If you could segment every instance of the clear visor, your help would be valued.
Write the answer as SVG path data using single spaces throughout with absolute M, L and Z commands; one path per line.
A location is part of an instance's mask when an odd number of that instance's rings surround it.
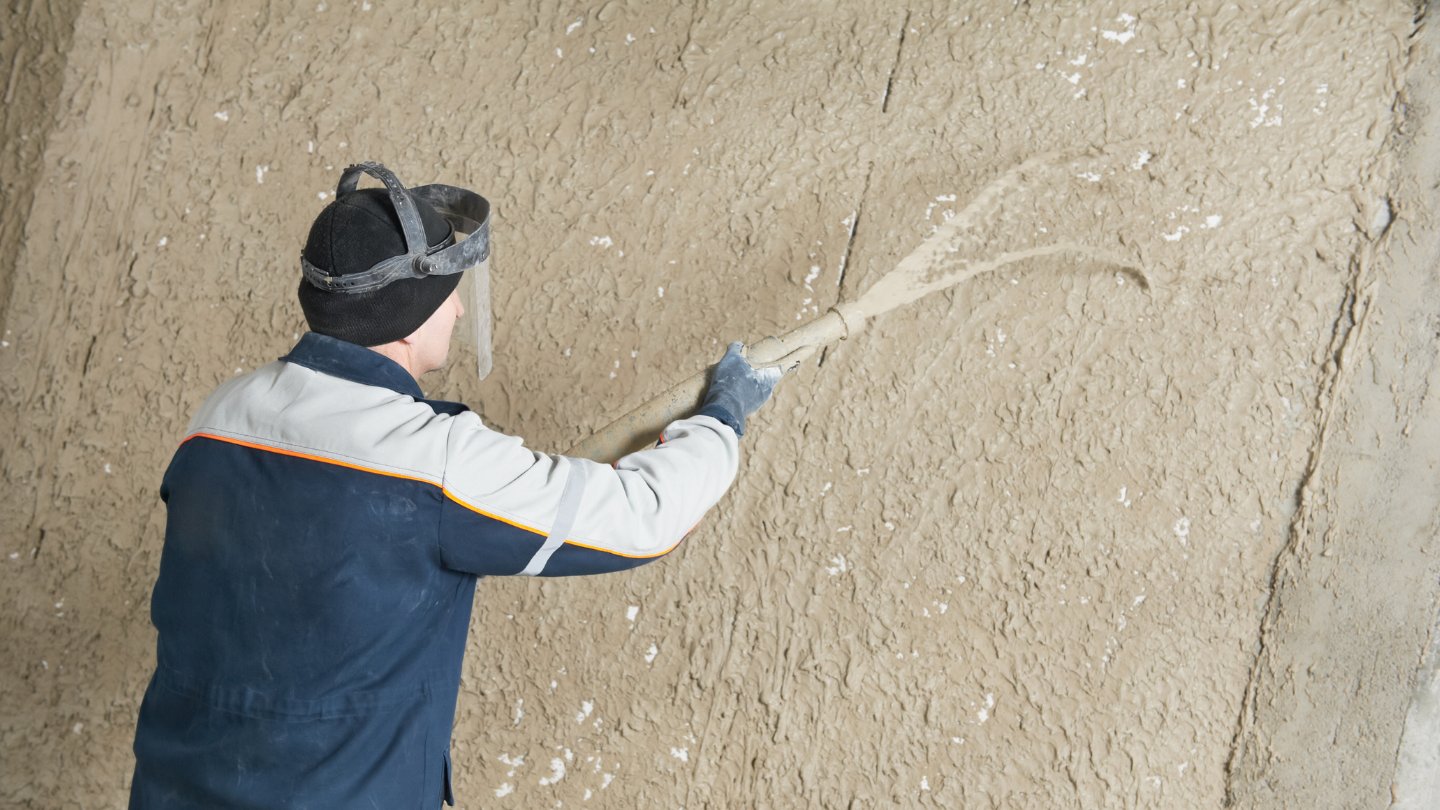
M 478 378 L 483 381 L 493 369 L 492 334 L 493 326 L 491 304 L 490 275 L 490 261 L 488 256 L 485 260 L 462 273 L 458 290 L 465 313 L 457 327 L 459 339 L 476 357 Z

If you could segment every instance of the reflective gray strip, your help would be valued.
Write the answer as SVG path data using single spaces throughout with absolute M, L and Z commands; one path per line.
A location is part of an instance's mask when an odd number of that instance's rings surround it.
M 587 465 L 577 460 L 571 462 L 570 471 L 557 508 L 557 517 L 545 542 L 538 550 L 520 574 L 532 576 L 539 575 L 554 552 L 562 545 L 573 527 L 585 489 Z

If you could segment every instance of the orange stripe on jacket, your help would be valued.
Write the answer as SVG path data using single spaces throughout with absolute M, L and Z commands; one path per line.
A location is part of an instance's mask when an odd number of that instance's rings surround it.
M 186 438 L 181 444 L 195 438 L 206 438 L 258 450 L 325 463 L 365 472 L 419 482 L 435 486 L 434 482 L 416 477 L 347 462 L 327 457 L 315 455 L 279 447 L 251 442 L 235 438 L 202 432 L 198 432 Z
M 413 481 L 439 487 L 447 498 L 466 509 L 486 517 L 543 537 L 548 536 L 548 532 L 542 531 L 481 509 L 461 499 L 448 489 L 428 480 L 380 469 L 342 461 L 331 458 L 209 433 L 201 431 L 185 438 L 181 444 L 195 438 L 204 438 L 254 449 L 338 466 L 363 472 Z M 688 531 L 675 544 L 653 555 L 634 555 L 582 543 L 569 539 L 564 540 L 565 544 L 632 559 L 651 559 L 668 553 L 681 543 Z

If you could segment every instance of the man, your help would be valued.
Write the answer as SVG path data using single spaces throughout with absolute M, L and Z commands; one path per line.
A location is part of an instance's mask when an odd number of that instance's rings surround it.
M 476 194 L 442 185 L 407 189 L 381 165 L 365 164 L 345 170 L 336 199 L 316 219 L 303 252 L 299 299 L 311 329 L 284 358 L 220 386 L 196 413 L 161 485 L 169 519 L 151 615 L 158 632 L 157 667 L 140 709 L 131 808 L 432 808 L 452 800 L 449 744 L 474 589 L 478 575 L 589 575 L 632 568 L 668 553 L 732 484 L 744 420 L 768 398 L 781 371 L 751 368 L 734 343 L 716 368 L 700 411 L 667 427 L 660 445 L 608 465 L 528 451 L 519 439 L 490 430 L 464 405 L 423 398 L 417 378 L 444 365 L 456 320 L 466 313 L 456 289 L 462 273 L 488 259 L 488 204 Z M 382 179 L 386 189 L 356 189 L 362 171 Z

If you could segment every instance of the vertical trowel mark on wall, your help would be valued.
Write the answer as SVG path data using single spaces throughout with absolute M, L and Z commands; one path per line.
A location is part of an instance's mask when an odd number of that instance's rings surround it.
M 1350 276 L 1334 323 L 1313 404 L 1317 419 L 1316 433 L 1307 455 L 1306 465 L 1294 496 L 1294 508 L 1284 543 L 1271 563 L 1265 608 L 1224 771 L 1224 807 L 1238 806 L 1237 786 L 1247 765 L 1253 772 L 1270 764 L 1273 753 L 1261 743 L 1256 727 L 1257 703 L 1266 669 L 1281 669 L 1284 663 L 1277 663 L 1269 646 L 1282 620 L 1282 600 L 1288 579 L 1294 579 L 1296 569 L 1304 564 L 1301 554 L 1306 540 L 1315 535 L 1313 520 L 1322 507 L 1316 505 L 1317 480 L 1330 436 L 1339 398 L 1347 376 L 1354 363 L 1350 356 L 1364 329 L 1373 303 L 1373 286 L 1365 282 L 1374 261 L 1374 243 L 1364 245 L 1350 263 Z
M 849 230 L 846 244 L 840 259 L 836 289 L 837 293 L 835 303 L 837 304 L 843 299 L 845 274 L 854 245 L 859 224 L 874 168 L 874 162 L 870 161 L 859 200 L 849 220 Z M 897 36 L 897 48 L 882 93 L 881 114 L 888 114 L 895 80 L 902 57 L 907 33 L 912 12 L 906 9 L 902 18 Z M 828 356 L 829 347 L 825 346 L 821 351 L 817 366 L 822 368 Z
M 839 304 L 844 294 L 844 281 L 847 267 L 855 242 L 859 221 L 861 216 L 873 173 L 874 165 L 873 160 L 868 166 L 861 194 L 854 210 L 849 218 L 849 230 L 846 243 L 839 262 L 835 304 Z M 823 367 L 829 351 L 828 345 L 822 350 L 817 366 Z
M 888 113 L 889 101 L 903 50 L 909 21 L 911 17 L 911 11 L 907 9 L 901 23 L 897 40 L 897 48 L 895 58 L 889 74 L 882 98 L 882 113 Z
M 853 249 L 860 216 L 863 210 L 865 200 L 873 173 L 874 166 L 873 161 L 867 166 L 867 172 L 860 197 L 854 210 L 849 219 L 849 227 L 846 244 L 841 256 L 838 269 L 837 286 L 837 295 L 842 288 L 850 255 Z
M 685 806 L 697 806 L 695 792 L 711 790 L 711 784 L 704 779 L 704 772 L 712 769 L 706 757 L 708 747 L 707 742 L 715 738 L 728 739 L 735 718 L 733 692 L 727 693 L 712 688 L 709 693 L 712 697 L 708 712 L 698 737 L 693 778 L 686 789 Z M 718 662 L 707 675 L 711 684 L 722 683 L 730 668 L 735 645 L 735 634 L 742 612 L 737 601 L 728 612 L 730 620 L 719 640 L 720 650 L 711 657 Z M 727 709 L 731 710 L 722 721 L 723 727 L 712 732 L 712 725 Z
M 0 171 L 7 180 L 0 188 L 0 209 L 7 213 L 0 221 L 0 324 L 6 323 L 26 222 L 29 218 L 52 126 L 59 112 L 71 42 L 83 3 L 79 0 L 49 3 L 8 3 L 0 14 L 0 30 L 7 34 L 0 46 L 0 59 L 7 57 L 9 73 L 4 82 L 3 105 L 6 111 L 23 110 L 25 114 L 7 115 L 0 122 L 0 141 L 5 147 L 0 153 Z

